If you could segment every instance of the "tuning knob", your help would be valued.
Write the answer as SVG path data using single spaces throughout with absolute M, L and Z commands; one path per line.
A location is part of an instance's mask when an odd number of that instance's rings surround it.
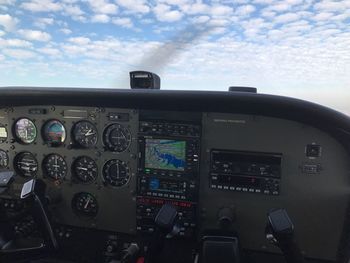
M 229 207 L 224 207 L 220 209 L 218 213 L 218 222 L 221 228 L 224 229 L 228 229 L 232 225 L 235 220 L 235 212 L 233 208 Z

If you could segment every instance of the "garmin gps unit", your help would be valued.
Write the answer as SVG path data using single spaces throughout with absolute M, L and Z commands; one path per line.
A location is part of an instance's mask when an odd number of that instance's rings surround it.
M 139 129 L 139 161 L 137 183 L 137 231 L 152 233 L 154 231 L 153 220 L 158 211 L 164 203 L 169 203 L 175 206 L 180 217 L 180 221 L 181 229 L 180 236 L 188 237 L 193 235 L 195 228 L 195 220 L 199 181 L 199 162 L 200 126 L 192 123 L 167 123 L 159 121 L 141 121 Z

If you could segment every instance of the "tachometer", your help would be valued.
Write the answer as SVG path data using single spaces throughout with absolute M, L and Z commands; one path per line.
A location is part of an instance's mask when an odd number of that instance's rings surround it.
M 67 165 L 65 159 L 61 156 L 57 154 L 51 154 L 46 157 L 43 162 L 44 173 L 51 178 L 56 180 L 61 179 L 62 179 L 66 176 L 67 172 Z
M 63 144 L 66 138 L 66 130 L 64 126 L 60 121 L 56 120 L 49 120 L 44 126 L 43 131 L 43 135 L 45 142 L 51 146 L 58 146 Z
M 19 175 L 26 177 L 31 177 L 35 176 L 38 170 L 38 163 L 35 157 L 32 153 L 28 152 L 22 152 L 17 155 L 14 160 L 14 168 Z
M 128 165 L 124 162 L 120 160 L 116 159 L 112 159 L 114 160 L 110 160 L 104 165 L 103 170 L 103 178 L 105 183 L 110 185 L 113 186 L 117 187 L 125 185 L 129 180 L 130 176 L 130 173 Z
M 72 200 L 72 207 L 73 211 L 79 215 L 85 216 L 92 217 L 96 216 L 98 212 L 98 205 L 97 200 L 92 194 L 85 192 L 82 192 L 75 194 Z
M 17 120 L 14 126 L 14 130 L 16 139 L 21 143 L 25 144 L 29 144 L 33 143 L 36 138 L 37 134 L 37 129 L 34 123 L 30 119 L 26 118 L 22 118 Z
M 98 175 L 98 171 L 96 162 L 91 158 L 86 156 L 83 156 L 78 158 L 74 161 L 72 169 L 74 175 L 80 182 L 85 183 L 90 183 L 96 180 L 96 179 Z
M 104 134 L 104 143 L 107 148 L 112 151 L 117 152 L 122 152 L 126 150 L 129 146 L 131 142 L 131 134 L 129 130 L 123 126 L 119 124 L 116 123 L 109 126 L 105 129 Z
M 77 123 L 76 123 L 73 129 L 73 133 L 74 141 L 84 148 L 90 148 L 96 145 L 98 138 L 98 133 L 96 128 L 95 125 L 88 121 L 81 121 Z
M 0 150 L 0 168 L 6 168 L 8 166 L 9 160 L 8 154 L 3 150 Z

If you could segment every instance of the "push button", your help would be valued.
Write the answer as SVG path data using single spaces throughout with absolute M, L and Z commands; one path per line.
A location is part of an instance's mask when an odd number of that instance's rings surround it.
M 321 156 L 321 146 L 319 145 L 312 144 L 308 144 L 306 147 L 306 156 L 309 157 L 316 158 Z

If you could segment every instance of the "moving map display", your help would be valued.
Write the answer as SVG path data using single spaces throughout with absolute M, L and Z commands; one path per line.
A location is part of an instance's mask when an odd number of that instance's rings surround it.
M 161 139 L 150 139 L 145 139 L 145 168 L 156 169 L 172 170 L 177 171 L 184 171 L 186 162 L 186 142 L 184 141 L 173 140 Z

